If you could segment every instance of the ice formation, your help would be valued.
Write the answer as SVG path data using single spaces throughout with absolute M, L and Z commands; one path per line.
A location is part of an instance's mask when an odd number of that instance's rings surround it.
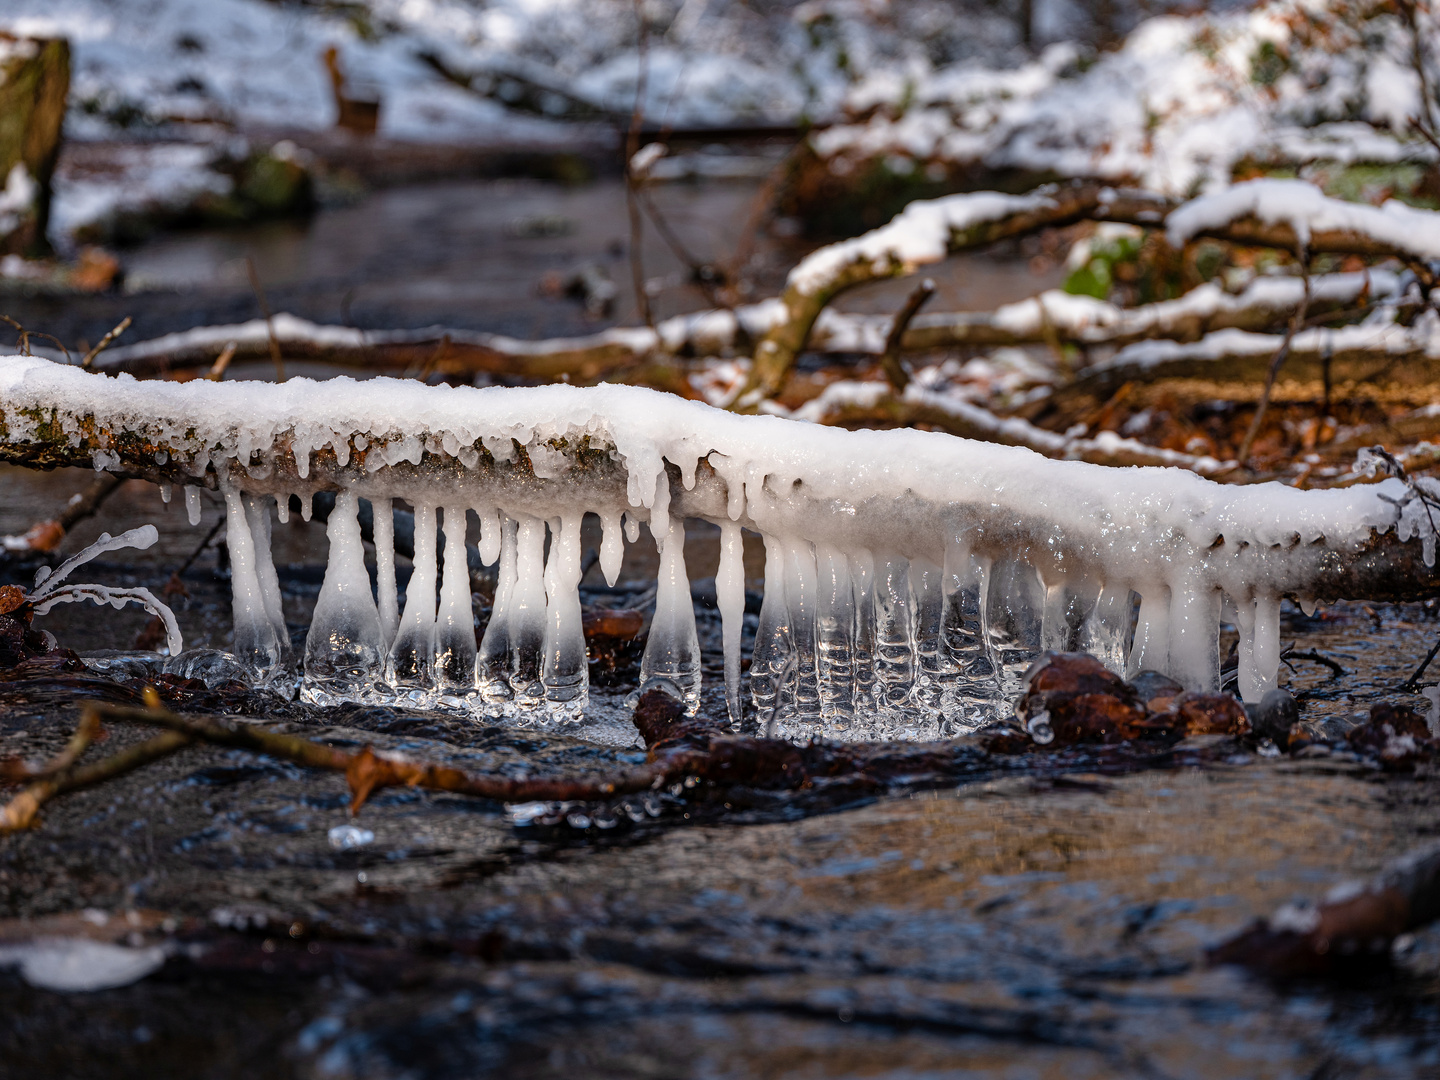
M 742 527 L 765 540 L 765 592 L 748 680 L 759 717 L 794 735 L 921 737 L 967 730 L 1008 709 L 1027 667 L 1043 649 L 1089 649 L 1117 671 L 1163 670 L 1194 690 L 1218 687 L 1221 619 L 1239 629 L 1239 688 L 1253 702 L 1276 684 L 1281 597 L 1309 600 L 1322 569 L 1399 523 L 1408 489 L 1400 480 L 1330 491 L 1301 491 L 1275 484 L 1225 487 L 1173 468 L 1109 469 L 918 430 L 844 431 L 775 417 L 738 415 L 631 386 L 456 389 L 388 379 L 282 383 L 145 382 L 99 375 L 25 356 L 0 359 L 0 434 L 10 445 L 49 441 L 92 456 L 98 466 L 222 490 L 234 576 L 235 649 L 261 679 L 291 665 L 269 546 L 272 506 L 335 489 L 328 569 L 304 650 L 302 692 L 314 700 L 383 699 L 450 705 L 479 715 L 568 720 L 584 710 L 587 688 L 579 595 L 581 518 L 595 513 L 604 529 L 599 563 L 613 583 L 624 544 L 644 520 L 661 548 L 655 612 L 642 665 L 643 679 L 670 682 L 694 705 L 700 688 L 700 657 L 683 547 L 685 519 L 706 519 L 722 530 L 717 594 L 722 617 L 727 699 L 738 716 L 741 703 Z M 472 512 L 479 521 L 479 560 L 497 568 L 493 611 L 476 648 L 462 523 Z M 399 611 L 388 507 L 398 498 L 415 506 L 413 573 Z M 357 521 L 362 498 L 376 505 L 376 588 L 372 591 Z

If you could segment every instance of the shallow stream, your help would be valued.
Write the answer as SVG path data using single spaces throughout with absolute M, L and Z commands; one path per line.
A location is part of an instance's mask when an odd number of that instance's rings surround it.
M 1386 774 L 1345 754 L 1267 760 L 1237 745 L 1133 759 L 1083 752 L 975 758 L 968 775 L 874 791 L 824 789 L 789 793 L 679 786 L 601 808 L 573 808 L 546 826 L 497 804 L 400 788 L 375 795 L 356 822 L 373 840 L 341 850 L 329 832 L 348 823 L 344 779 L 208 746 L 47 806 L 40 829 L 0 841 L 0 942 L 74 933 L 163 950 L 159 970 L 131 986 L 76 995 L 33 988 L 15 968 L 0 968 L 0 1058 L 13 1076 L 576 1077 L 1420 1077 L 1440 1073 L 1440 929 L 1402 938 L 1391 969 L 1344 983 L 1279 985 L 1204 962 L 1203 951 L 1288 901 L 1317 897 L 1337 881 L 1363 876 L 1440 832 L 1440 807 L 1429 772 Z M 269 714 L 307 735 L 490 769 L 587 771 L 640 759 L 627 743 L 618 687 L 603 724 L 565 734 L 479 725 L 438 714 L 352 707 L 326 712 L 276 700 Z M 1440 632 L 1435 612 L 1423 606 L 1336 604 L 1308 617 L 1287 608 L 1281 642 L 1335 661 L 1343 673 L 1297 658 L 1280 680 L 1301 698 L 1302 718 L 1338 730 L 1376 701 L 1428 704 L 1398 690 Z M 65 541 L 68 554 L 98 535 L 156 521 L 160 543 L 90 564 L 86 580 L 160 588 L 207 534 L 220 510 L 208 497 L 198 529 L 147 484 L 130 481 Z M 81 696 L 134 697 L 110 683 L 0 681 L 0 753 L 46 756 L 64 744 Z M 274 533 L 287 622 L 303 629 L 319 588 L 325 553 L 324 528 L 293 519 Z M 177 614 L 190 646 L 224 647 L 229 630 L 228 579 L 212 545 L 187 570 Z M 393 326 L 438 321 L 528 333 L 571 332 L 584 318 L 548 299 L 554 318 L 508 326 L 452 294 L 429 307 L 399 283 L 381 310 Z M 0 533 L 20 533 L 87 485 L 89 473 L 0 471 Z M 144 615 L 68 604 L 36 623 L 79 652 L 131 647 Z M 643 538 L 628 551 L 621 596 L 637 597 L 654 578 L 654 556 Z M 216 286 L 184 309 L 186 293 L 158 293 L 156 326 L 240 293 Z M 700 607 L 709 710 L 718 710 L 718 617 Z M 715 535 L 695 528 L 686 542 L 692 579 L 714 572 Z M 745 558 L 751 589 L 760 587 L 763 553 L 756 543 Z M 27 580 L 34 567 L 0 563 L 0 581 Z M 135 266 L 188 264 L 157 249 Z M 542 305 L 526 287 L 498 305 Z M 1038 281 L 1012 263 L 1006 271 L 1029 292 Z M 583 594 L 590 604 L 617 600 L 600 586 Z M 225 238 L 167 240 L 202 247 Z M 138 738 L 117 728 L 111 747 Z

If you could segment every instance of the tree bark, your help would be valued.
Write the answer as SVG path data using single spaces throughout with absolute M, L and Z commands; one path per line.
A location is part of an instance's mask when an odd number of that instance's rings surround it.
M 48 250 L 46 239 L 50 202 L 50 184 L 59 152 L 70 77 L 70 48 L 64 39 L 21 38 L 0 34 L 0 186 L 0 205 L 28 190 L 28 205 L 0 210 L 0 253 L 41 254 Z

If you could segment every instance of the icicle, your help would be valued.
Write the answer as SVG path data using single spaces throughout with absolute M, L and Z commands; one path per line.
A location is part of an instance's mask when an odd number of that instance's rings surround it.
M 256 568 L 256 552 L 242 495 L 232 487 L 224 491 L 227 510 L 227 528 L 226 541 L 230 556 L 232 603 L 235 654 L 248 669 L 258 684 L 267 682 L 281 672 L 285 649 L 266 608 L 265 598 Z
M 816 637 L 821 717 L 827 721 L 827 727 L 843 730 L 850 726 L 855 716 L 854 670 L 855 598 L 848 558 L 834 544 L 816 543 L 817 598 L 816 607 Z
M 658 549 L 663 545 L 663 538 L 669 534 L 670 528 L 669 510 L 670 498 L 669 476 L 667 471 L 662 467 L 657 476 L 654 498 L 650 510 L 649 527 Z
M 1255 597 L 1251 594 L 1234 600 L 1234 619 L 1238 635 L 1237 648 L 1237 692 L 1245 703 L 1257 704 L 1263 695 L 1260 676 L 1256 669 L 1254 651 L 1257 607 Z
M 312 519 L 313 511 L 313 493 L 299 495 L 299 500 L 301 507 L 301 516 L 303 521 L 308 523 Z
M 287 524 L 289 521 L 289 496 L 284 493 L 276 497 L 276 512 L 277 520 L 282 524 Z
M 185 504 L 189 523 L 192 527 L 200 525 L 202 516 L 202 504 L 198 487 L 187 485 L 185 489 Z
M 306 640 L 304 659 L 305 678 L 301 690 L 301 698 L 316 704 L 329 705 L 342 701 L 366 700 L 374 695 L 375 685 L 382 672 L 385 655 L 381 624 L 371 593 L 358 520 L 358 498 L 352 491 L 340 491 L 327 524 L 329 551 L 326 572 Z
M 161 483 L 159 486 L 162 503 L 168 506 L 171 502 L 173 493 L 173 486 L 169 483 Z
M 467 518 L 464 506 L 449 505 L 443 509 L 445 540 L 443 574 L 434 640 L 434 675 L 436 689 L 444 698 L 463 698 L 474 690 L 476 653 L 473 610 L 466 550 Z
M 1179 582 L 1172 593 L 1169 626 L 1170 635 L 1169 662 L 1165 672 L 1189 690 L 1215 693 L 1219 688 L 1218 634 L 1219 630 L 1220 594 L 1193 577 Z
M 1078 649 L 1081 628 L 1093 610 L 1100 590 L 1098 586 L 1087 579 L 1066 575 L 1057 583 L 1045 586 L 1045 597 L 1043 609 L 1041 640 L 1043 649 L 1068 652 Z
M 284 651 L 288 653 L 289 645 L 288 628 L 285 621 L 277 574 L 273 563 L 270 509 L 273 500 L 268 496 L 255 497 L 245 496 L 246 514 L 254 547 L 255 557 L 255 569 L 266 611 Z
M 1113 672 L 1123 676 L 1125 672 L 1126 640 L 1130 626 L 1134 595 L 1126 582 L 1113 584 L 1107 583 L 1102 589 L 1091 612 L 1080 628 L 1077 647 L 1096 656 Z
M 856 712 L 878 706 L 875 661 L 876 641 L 873 556 L 867 549 L 861 549 L 849 555 L 849 569 L 855 596 L 855 624 L 852 666 Z
M 947 547 L 944 580 L 947 591 L 943 620 L 943 647 L 956 671 L 955 680 L 941 694 L 941 711 L 952 734 L 972 731 L 1000 717 L 1005 703 L 1001 700 L 995 665 L 986 634 L 986 604 L 990 560 L 972 554 L 963 544 L 952 543 Z
M 607 584 L 613 588 L 622 567 L 624 552 L 624 534 L 621 515 L 601 514 L 602 538 L 599 559 L 601 568 Z
M 581 575 L 581 513 L 562 517 L 553 533 L 546 568 L 546 625 L 542 677 L 547 707 L 552 716 L 573 721 L 580 719 L 588 699 L 588 665 L 578 587 Z
M 625 538 L 631 543 L 637 543 L 639 535 L 639 519 L 632 513 L 627 512 L 622 514 L 622 525 Z
M 817 587 L 814 549 L 808 540 L 791 539 L 784 542 L 785 593 L 788 606 L 794 653 L 797 662 L 794 695 L 796 717 L 809 721 L 819 718 L 821 713 L 817 663 L 816 618 Z
M 1127 662 L 1126 675 L 1131 678 L 1144 670 L 1166 671 L 1169 664 L 1169 646 L 1170 642 L 1169 619 L 1171 604 L 1169 586 L 1157 583 L 1143 586 L 1140 609 L 1133 642 Z
M 692 715 L 698 710 L 701 684 L 701 659 L 684 553 L 685 532 L 683 518 L 667 515 L 668 529 L 660 541 L 660 561 L 654 614 L 647 643 L 640 665 L 640 692 L 653 680 L 663 680 L 673 684 L 680 692 L 688 713 Z
M 940 712 L 942 696 L 957 672 L 943 644 L 943 622 L 945 602 L 945 587 L 941 567 L 919 560 L 912 560 L 908 571 L 915 603 L 917 679 L 912 694 L 913 703 L 932 717 Z
M 758 722 L 766 724 L 773 713 L 785 710 L 791 698 L 788 686 L 784 684 L 786 671 L 794 651 L 784 585 L 784 550 L 778 540 L 766 533 L 763 537 L 766 549 L 764 591 L 749 672 L 752 701 L 756 709 Z
M 498 557 L 496 587 L 492 609 L 479 649 L 476 670 L 476 686 L 487 715 L 497 716 L 513 711 L 513 693 L 509 681 L 510 647 L 508 611 L 516 580 L 517 558 L 517 521 L 506 517 L 500 520 L 500 545 Z
M 416 704 L 428 704 L 431 699 L 435 625 L 437 574 L 436 529 L 436 506 L 418 502 L 415 507 L 412 572 L 406 591 L 406 604 L 386 666 L 386 680 L 400 694 Z
M 1021 690 L 1024 674 L 1040 653 L 1045 590 L 1033 566 L 1021 560 L 1005 560 L 994 563 L 991 568 L 986 606 L 987 630 L 1000 684 L 1000 697 L 1003 702 L 1013 702 Z
M 1256 597 L 1253 657 L 1257 698 L 1277 687 L 1280 650 L 1280 598 L 1270 594 L 1261 593 Z
M 398 600 L 394 554 L 394 531 L 393 502 L 391 498 L 372 499 L 372 532 L 376 558 L 376 585 L 378 613 L 385 648 L 388 652 L 395 639 L 399 623 Z
M 881 708 L 903 712 L 916 676 L 915 629 L 913 598 L 911 594 L 907 560 L 891 556 L 877 567 L 875 591 L 876 650 L 875 657 L 877 700 Z
M 477 508 L 476 512 L 480 522 L 481 536 L 478 547 L 478 554 L 482 565 L 488 566 L 496 563 L 499 557 L 502 543 L 502 529 L 500 517 L 494 508 Z
M 743 560 L 743 530 L 736 521 L 727 521 L 720 524 L 720 556 L 716 579 L 717 602 L 721 617 L 727 707 L 732 727 L 738 728 L 743 718 L 740 694 L 740 676 L 741 644 L 745 603 L 745 578 Z M 615 531 L 606 525 L 606 540 Z M 602 566 L 605 557 L 602 549 Z
M 516 580 L 507 605 L 507 618 L 510 650 L 509 677 L 516 707 L 523 711 L 541 707 L 545 696 L 542 675 L 543 654 L 546 628 L 544 570 L 545 522 L 527 515 L 519 520 L 516 543 Z

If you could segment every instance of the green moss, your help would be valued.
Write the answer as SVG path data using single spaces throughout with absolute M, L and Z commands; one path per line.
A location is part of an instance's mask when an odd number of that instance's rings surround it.
M 1263 41 L 1251 57 L 1251 81 L 1261 86 L 1271 86 L 1290 69 L 1290 59 L 1270 41 Z

